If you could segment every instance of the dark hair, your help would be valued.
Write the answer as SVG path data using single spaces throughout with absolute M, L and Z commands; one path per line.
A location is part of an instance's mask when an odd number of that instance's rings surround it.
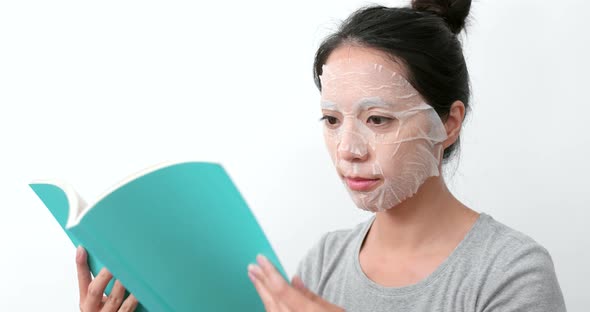
M 444 122 L 448 116 L 452 102 L 459 100 L 463 102 L 468 113 L 470 95 L 469 76 L 458 35 L 464 27 L 471 4 L 471 0 L 413 0 L 411 8 L 390 8 L 382 6 L 371 6 L 362 8 L 353 13 L 342 23 L 337 31 L 322 42 L 315 55 L 313 72 L 316 85 L 321 92 L 321 83 L 319 77 L 322 72 L 322 68 L 332 51 L 343 45 L 352 44 L 374 48 L 390 55 L 394 61 L 401 61 L 406 69 L 409 81 L 422 96 L 428 104 L 434 108 Z M 443 159 L 448 160 L 459 144 L 459 137 L 456 142 L 444 150 Z

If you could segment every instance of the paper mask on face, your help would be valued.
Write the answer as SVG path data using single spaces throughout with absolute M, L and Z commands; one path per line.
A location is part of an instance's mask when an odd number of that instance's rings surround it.
M 423 100 L 420 95 L 405 78 L 398 73 L 378 64 L 365 63 L 349 59 L 324 65 L 321 77 L 321 103 L 324 116 L 324 134 L 327 147 L 338 172 L 357 206 L 362 209 L 375 212 L 391 208 L 414 195 L 427 178 L 440 175 L 439 164 L 442 158 L 443 150 L 442 142 L 447 138 L 445 127 L 435 110 Z

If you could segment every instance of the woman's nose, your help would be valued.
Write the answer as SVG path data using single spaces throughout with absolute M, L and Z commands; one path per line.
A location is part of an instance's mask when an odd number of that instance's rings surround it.
M 355 161 L 363 161 L 367 159 L 368 155 L 367 144 L 366 140 L 360 133 L 352 131 L 344 131 L 341 135 L 341 139 L 338 146 L 338 154 L 340 159 L 352 162 Z

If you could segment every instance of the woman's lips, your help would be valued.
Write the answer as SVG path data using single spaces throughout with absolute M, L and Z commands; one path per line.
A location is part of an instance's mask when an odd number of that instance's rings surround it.
M 381 179 L 369 179 L 357 177 L 346 177 L 345 179 L 346 183 L 351 190 L 358 191 L 368 191 L 375 187 Z

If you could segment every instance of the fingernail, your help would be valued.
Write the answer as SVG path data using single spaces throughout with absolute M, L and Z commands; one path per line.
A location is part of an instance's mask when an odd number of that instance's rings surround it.
M 248 272 L 248 275 L 251 281 L 254 283 L 256 282 L 256 278 L 252 272 Z
M 262 254 L 258 254 L 257 259 L 260 264 L 264 266 L 268 266 L 270 263 L 267 258 L 263 255 Z
M 76 260 L 78 261 L 82 261 L 83 252 L 83 248 L 82 246 L 78 246 L 76 250 Z
M 248 269 L 249 273 L 251 273 L 255 275 L 259 275 L 263 273 L 262 272 L 261 268 L 254 264 L 249 264 Z

